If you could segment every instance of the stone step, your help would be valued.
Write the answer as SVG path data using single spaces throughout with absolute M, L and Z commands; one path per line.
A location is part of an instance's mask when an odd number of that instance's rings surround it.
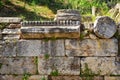
M 2 34 L 20 34 L 20 29 L 19 28 L 17 29 L 18 28 L 14 29 L 9 29 L 5 28 L 4 30 L 3 28 Z
M 0 23 L 19 23 L 23 20 L 21 18 L 15 17 L 0 17 Z

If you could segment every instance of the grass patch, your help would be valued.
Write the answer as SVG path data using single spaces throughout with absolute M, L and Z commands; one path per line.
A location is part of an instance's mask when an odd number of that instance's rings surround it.
M 58 70 L 55 70 L 51 72 L 50 75 L 53 76 L 59 76 L 59 74 Z

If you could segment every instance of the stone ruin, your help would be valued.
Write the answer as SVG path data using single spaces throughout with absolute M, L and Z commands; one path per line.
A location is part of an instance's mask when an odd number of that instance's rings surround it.
M 82 24 L 81 19 L 80 21 L 81 17 L 77 10 L 73 10 L 67 9 L 69 10 L 58 10 L 57 14 L 54 20 L 55 21 L 24 21 L 23 22 L 21 18 L 13 17 L 0 17 L 1 30 L 0 35 L 0 80 L 55 80 L 120 80 L 120 65 L 119 46 L 120 48 L 119 41 L 119 35 L 120 30 L 119 29 L 119 24 L 117 28 L 115 21 L 110 18 L 106 16 L 98 17 L 94 23 L 95 24 Z

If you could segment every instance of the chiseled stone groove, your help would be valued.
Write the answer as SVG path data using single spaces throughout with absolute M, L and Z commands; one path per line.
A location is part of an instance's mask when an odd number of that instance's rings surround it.
M 22 27 L 33 26 L 67 26 L 76 25 L 80 25 L 80 21 L 74 21 L 68 20 L 65 20 L 61 21 L 26 21 L 22 22 L 21 21 Z

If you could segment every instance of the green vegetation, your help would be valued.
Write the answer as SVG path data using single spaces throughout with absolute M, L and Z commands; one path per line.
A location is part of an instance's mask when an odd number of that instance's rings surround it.
M 0 69 L 1 69 L 3 64 L 1 62 L 0 65 Z
M 42 80 L 46 80 L 44 76 L 43 78 L 39 79 Z
M 51 72 L 50 75 L 53 76 L 59 76 L 59 74 L 58 70 L 55 70 Z
M 26 73 L 25 73 L 22 79 L 23 80 L 28 80 L 31 75 L 32 74 Z
M 50 56 L 49 54 L 45 54 L 44 57 L 45 60 L 48 60 Z
M 81 75 L 79 76 L 84 77 L 85 77 L 85 80 L 94 80 L 94 76 L 98 76 L 100 74 L 100 70 L 97 74 L 95 73 L 89 68 L 87 63 L 83 64 L 85 65 L 85 69 L 81 71 Z
M 91 14 L 91 10 L 92 6 L 95 6 L 97 9 L 97 15 L 102 15 L 106 14 L 106 12 L 118 2 L 120 2 L 120 0 L 1 0 L 0 3 L 0 16 L 8 16 L 9 14 L 9 18 L 11 16 L 17 17 L 21 17 L 26 20 L 53 20 L 54 16 L 56 13 L 58 9 L 75 9 L 79 10 L 82 15 L 86 15 Z

